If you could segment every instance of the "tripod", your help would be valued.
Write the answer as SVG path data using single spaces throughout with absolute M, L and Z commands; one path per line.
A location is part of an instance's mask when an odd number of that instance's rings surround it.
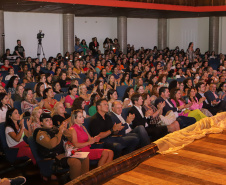
M 38 39 L 38 45 L 37 52 L 37 56 L 40 62 L 40 58 L 41 52 L 42 52 L 45 59 L 45 55 L 44 50 L 42 44 L 42 39 Z

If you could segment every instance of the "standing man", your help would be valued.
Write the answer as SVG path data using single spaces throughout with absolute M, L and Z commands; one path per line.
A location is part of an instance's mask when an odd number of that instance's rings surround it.
M 23 59 L 25 59 L 25 51 L 23 46 L 21 46 L 21 40 L 17 40 L 17 46 L 15 48 L 14 55 L 16 55 Z
M 97 135 L 101 138 L 99 142 L 104 142 L 105 148 L 108 148 L 114 151 L 114 154 L 115 158 L 119 157 L 124 154 L 128 154 L 136 149 L 139 143 L 139 138 L 135 136 L 123 136 L 118 134 L 118 132 L 122 130 L 124 128 L 121 123 L 115 124 L 117 123 L 113 123 L 111 117 L 107 114 L 109 110 L 108 108 L 108 104 L 107 100 L 103 99 L 99 99 L 96 103 L 97 113 L 91 117 L 90 126 L 90 134 L 92 137 Z

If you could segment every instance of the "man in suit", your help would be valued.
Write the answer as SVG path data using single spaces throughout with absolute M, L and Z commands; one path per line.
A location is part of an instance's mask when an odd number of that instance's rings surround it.
M 117 133 L 120 135 L 132 135 L 138 137 L 140 140 L 140 146 L 142 147 L 147 145 L 150 144 L 150 139 L 143 125 L 136 126 L 133 130 L 130 126 L 135 117 L 135 115 L 130 113 L 129 114 L 125 120 L 122 115 L 122 103 L 118 101 L 114 101 L 112 105 L 112 112 L 109 113 L 110 117 L 111 116 L 113 123 L 119 124 L 117 123 L 122 123 L 122 127 L 123 126 L 125 127 L 120 131 Z
M 204 94 L 206 89 L 206 87 L 204 83 L 202 82 L 198 82 L 196 85 L 197 92 L 196 96 L 199 101 L 202 97 L 203 101 L 203 108 L 207 109 L 208 110 L 214 115 L 216 115 L 216 114 L 219 110 L 216 108 L 215 108 L 209 104 L 209 103 Z
M 108 104 L 106 99 L 100 99 L 96 102 L 97 112 L 97 113 L 91 117 L 90 124 L 90 135 L 93 137 L 98 135 L 101 139 L 100 138 L 100 142 L 104 142 L 105 148 L 108 148 L 113 150 L 114 152 L 114 156 L 115 158 L 119 157 L 124 154 L 128 154 L 136 149 L 139 143 L 139 138 L 134 136 L 120 136 L 118 135 L 118 131 L 122 130 L 124 128 L 123 127 L 120 122 L 119 124 L 113 123 L 111 117 L 107 114 L 109 110 L 108 108 Z
M 141 95 L 137 93 L 136 93 L 132 95 L 131 100 L 133 104 L 133 106 L 129 111 L 129 113 L 134 114 L 135 116 L 134 120 L 132 122 L 132 128 L 134 128 L 140 125 L 143 125 L 145 128 L 148 134 L 151 139 L 151 141 L 154 141 L 162 137 L 163 137 L 169 133 L 167 126 L 157 126 L 154 124 L 150 124 L 150 116 L 154 115 L 153 114 L 153 110 L 147 110 L 147 111 L 142 107 L 143 103 L 143 100 Z
M 196 121 L 196 119 L 192 117 L 178 116 L 179 109 L 174 106 L 174 105 L 169 98 L 170 92 L 169 94 L 169 89 L 166 87 L 161 87 L 159 90 L 159 95 L 160 97 L 156 99 L 155 104 L 156 107 L 160 102 L 164 102 L 165 100 L 165 107 L 163 109 L 163 116 L 165 116 L 168 111 L 172 110 L 175 114 L 177 118 L 176 120 L 178 121 L 180 125 L 180 129 L 184 128 L 195 123 Z
M 220 99 L 216 92 L 216 85 L 215 83 L 211 83 L 209 89 L 210 90 L 204 93 L 204 94 L 209 104 L 217 110 L 217 112 L 220 111 L 226 111 L 226 103 L 225 101 Z

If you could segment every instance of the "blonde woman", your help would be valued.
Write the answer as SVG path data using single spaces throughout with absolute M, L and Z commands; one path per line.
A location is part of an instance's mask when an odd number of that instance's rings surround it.
M 97 86 L 93 88 L 93 90 L 91 94 L 87 94 L 87 88 L 85 84 L 81 84 L 79 87 L 79 96 L 83 98 L 85 101 L 87 106 L 88 104 L 89 106 L 91 95 L 96 92 L 97 88 Z
M 71 137 L 72 135 L 72 139 L 71 141 L 73 145 L 81 151 L 84 152 L 89 152 L 89 159 L 92 160 L 99 160 L 98 165 L 99 166 L 101 166 L 112 161 L 113 159 L 113 155 L 114 155 L 112 150 L 104 149 L 90 149 L 92 143 L 93 145 L 95 142 L 99 142 L 100 138 L 99 136 L 91 137 L 84 126 L 82 125 L 84 122 L 84 118 L 82 113 L 80 110 L 76 110 L 72 112 L 71 120 L 72 124 L 72 125 L 69 130 Z
M 62 102 L 57 102 L 54 106 L 53 110 L 51 114 L 52 120 L 53 121 L 53 125 L 57 126 L 58 128 L 66 119 L 67 124 L 70 120 L 70 115 L 66 113 L 65 108 Z
M 35 107 L 33 111 L 32 110 L 31 119 L 31 126 L 30 124 L 31 128 L 31 132 L 33 133 L 36 128 L 40 128 L 41 127 L 40 120 L 40 115 L 41 115 L 43 111 L 42 112 L 42 108 L 38 107 Z

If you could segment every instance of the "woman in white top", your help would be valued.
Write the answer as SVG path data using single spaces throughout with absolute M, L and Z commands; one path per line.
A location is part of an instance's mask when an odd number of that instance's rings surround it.
M 11 106 L 9 104 L 9 98 L 7 94 L 5 93 L 0 93 L 0 123 L 5 122 L 6 120 L 6 113 L 9 108 L 11 108 Z
M 10 78 L 13 76 L 17 76 L 18 78 L 19 79 L 20 79 L 18 75 L 14 73 L 14 68 L 9 68 L 8 72 L 10 73 L 5 77 L 6 82 L 7 81 L 11 79 Z
M 131 98 L 134 93 L 134 88 L 131 86 L 127 88 L 124 94 L 123 99 L 124 108 L 131 107 L 133 106 L 133 104 L 131 100 Z
M 19 114 L 17 109 L 13 108 L 7 111 L 6 116 L 5 129 L 6 141 L 9 148 L 17 148 L 19 149 L 17 155 L 17 157 L 22 157 L 26 156 L 32 160 L 33 164 L 37 164 L 36 163 L 35 159 L 30 149 L 26 143 L 22 140 L 25 134 L 28 138 L 31 134 L 30 125 L 31 124 L 31 120 L 29 120 L 27 121 L 28 131 L 24 126 L 24 119 L 20 120 L 20 114 Z M 18 123 L 19 119 L 20 121 L 18 125 Z

